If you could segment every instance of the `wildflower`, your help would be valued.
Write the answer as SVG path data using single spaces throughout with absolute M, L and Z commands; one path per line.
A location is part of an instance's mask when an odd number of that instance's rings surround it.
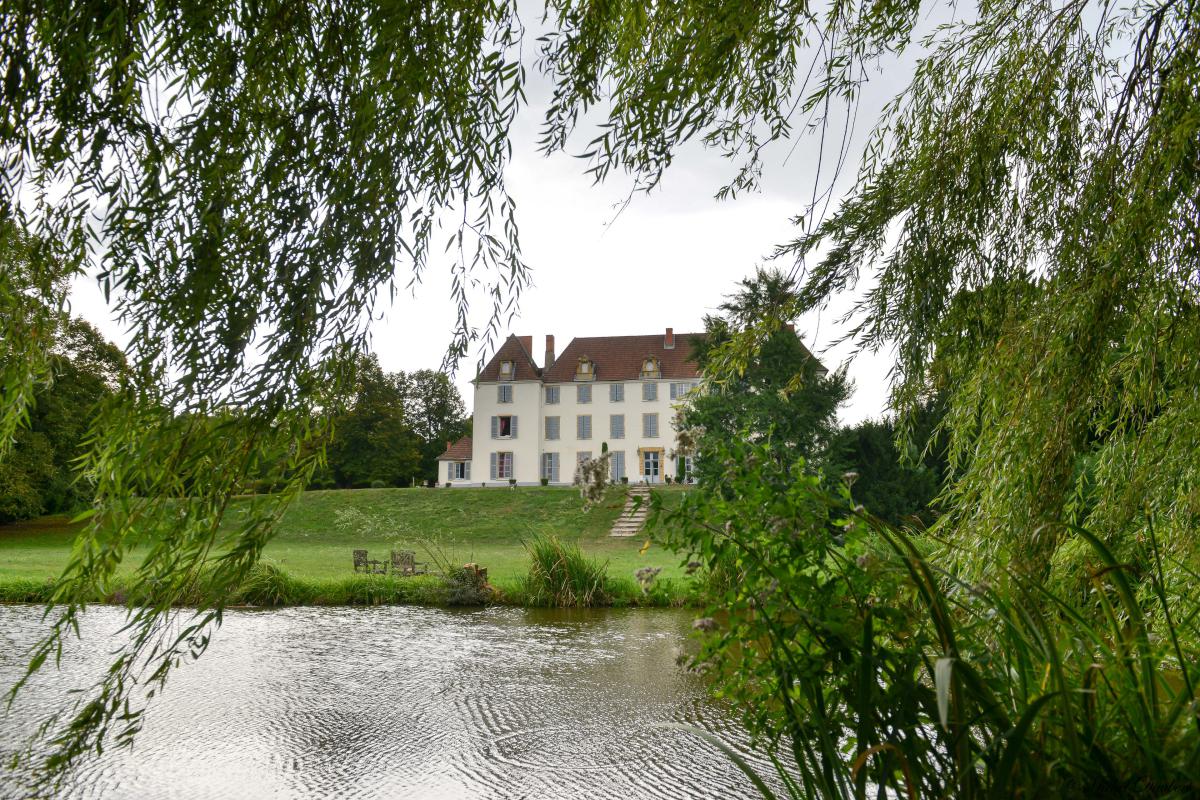
M 852 487 L 859 477 L 859 473 L 855 471 L 848 471 L 842 475 L 843 480 L 847 483 L 848 487 Z

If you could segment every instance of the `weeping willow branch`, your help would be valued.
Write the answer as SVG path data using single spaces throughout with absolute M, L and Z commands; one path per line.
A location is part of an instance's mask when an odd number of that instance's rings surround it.
M 255 564 L 279 517 L 319 463 L 328 414 L 353 382 L 348 366 L 367 345 L 367 323 L 380 293 L 391 293 L 398 269 L 418 279 L 444 246 L 452 262 L 458 318 L 449 362 L 494 336 L 530 279 L 516 239 L 515 209 L 504 184 L 509 128 L 524 96 L 518 44 L 523 30 L 512 2 L 416 3 L 69 3 L 17 0 L 0 9 L 0 221 L 67 265 L 52 275 L 37 247 L 25 246 L 24 270 L 0 270 L 0 309 L 5 345 L 0 436 L 6 443 L 26 413 L 33 385 L 44 372 L 45 332 L 63 301 L 65 280 L 95 273 L 129 335 L 130 374 L 92 425 L 81 469 L 96 486 L 92 517 L 55 589 L 51 630 L 34 651 L 29 673 L 57 659 L 90 599 L 107 596 L 134 547 L 147 548 L 129 583 L 127 634 L 108 673 L 70 710 L 42 726 L 54 746 L 45 763 L 43 792 L 78 758 L 111 740 L 127 744 L 142 724 L 140 702 L 164 683 L 173 664 L 203 653 L 228 595 Z M 229 509 L 250 475 L 284 475 L 282 492 Z M 478 285 L 493 303 L 481 330 L 468 314 L 468 289 Z

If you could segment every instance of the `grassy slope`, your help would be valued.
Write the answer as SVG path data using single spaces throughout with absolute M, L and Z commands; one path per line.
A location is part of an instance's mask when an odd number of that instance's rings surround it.
M 396 546 L 418 551 L 418 560 L 427 561 L 427 548 L 433 544 L 453 563 L 475 562 L 489 569 L 489 578 L 496 583 L 510 583 L 524 575 L 529 564 L 522 542 L 537 534 L 555 534 L 564 540 L 577 542 L 587 554 L 609 561 L 609 575 L 628 578 L 641 566 L 663 567 L 662 577 L 679 576 L 678 559 L 656 547 L 640 555 L 643 539 L 612 539 L 607 534 L 624 501 L 620 495 L 584 513 L 577 491 L 567 488 L 522 487 L 517 489 L 388 489 L 307 492 L 285 515 L 278 535 L 266 548 L 265 559 L 295 576 L 305 578 L 341 578 L 351 575 L 351 550 L 368 548 L 371 558 L 387 559 L 389 550 Z M 67 562 L 75 530 L 60 516 L 0 527 L 0 581 L 15 578 L 44 579 L 58 574 Z M 338 509 L 356 509 L 370 525 L 359 532 L 339 527 Z M 679 489 L 665 489 L 668 502 L 679 499 Z M 136 565 L 136 557 L 126 563 L 129 569 Z

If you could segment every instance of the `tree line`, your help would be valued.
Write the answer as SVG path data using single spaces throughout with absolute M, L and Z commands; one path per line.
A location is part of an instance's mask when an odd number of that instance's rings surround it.
M 72 513 L 92 507 L 93 480 L 79 460 L 93 433 L 91 427 L 103 402 L 113 397 L 129 368 L 123 352 L 88 322 L 75 317 L 63 319 L 51 336 L 49 371 L 35 387 L 26 422 L 16 428 L 7 456 L 0 461 L 0 524 L 51 514 Z M 407 486 L 437 480 L 437 458 L 448 442 L 471 430 L 460 393 L 445 373 L 433 370 L 385 372 L 373 353 L 356 359 L 354 391 L 331 412 L 333 434 L 324 444 L 324 462 L 308 484 L 311 489 Z M 279 488 L 284 477 L 267 471 L 250 476 L 243 486 L 246 492 L 268 492 Z

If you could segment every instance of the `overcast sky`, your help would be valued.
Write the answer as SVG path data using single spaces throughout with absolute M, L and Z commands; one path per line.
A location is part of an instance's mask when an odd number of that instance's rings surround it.
M 572 337 L 657 333 L 670 326 L 678 333 L 702 330 L 702 321 L 741 280 L 762 264 L 775 245 L 796 236 L 789 219 L 803 212 L 814 187 L 818 144 L 812 138 L 778 145 L 766 154 L 763 191 L 719 203 L 712 196 L 733 174 L 733 166 L 718 155 L 692 146 L 683 151 L 653 194 L 636 196 L 620 215 L 615 210 L 628 193 L 628 184 L 619 176 L 598 187 L 583 173 L 585 163 L 564 153 L 548 158 L 537 152 L 536 137 L 546 98 L 546 82 L 534 76 L 530 51 L 529 104 L 513 130 L 513 160 L 506 176 L 516 203 L 523 254 L 533 273 L 533 284 L 524 294 L 519 315 L 504 333 L 534 336 L 534 358 L 541 363 L 545 334 L 554 334 L 560 354 Z M 394 302 L 379 308 L 373 326 L 373 348 L 386 370 L 437 368 L 448 345 L 454 320 L 448 273 L 432 258 L 430 269 L 414 293 L 399 291 Z M 859 355 L 848 367 L 855 389 L 840 417 L 844 424 L 879 416 L 885 411 L 890 353 Z M 862 101 L 843 177 L 835 186 L 835 195 L 844 192 L 855 172 L 864 139 L 880 109 L 907 81 L 906 70 L 892 70 L 887 77 L 872 76 Z M 828 367 L 835 368 L 850 356 L 849 346 L 829 347 L 844 331 L 836 322 L 853 298 L 837 299 L 829 309 L 799 321 L 798 331 Z M 118 343 L 123 339 L 92 280 L 79 279 L 72 293 L 73 308 Z M 473 351 L 454 378 L 470 410 L 472 403 L 471 377 L 481 353 Z M 588 137 L 581 136 L 571 152 L 581 151 Z M 404 287 L 409 277 L 400 270 L 396 283 Z

